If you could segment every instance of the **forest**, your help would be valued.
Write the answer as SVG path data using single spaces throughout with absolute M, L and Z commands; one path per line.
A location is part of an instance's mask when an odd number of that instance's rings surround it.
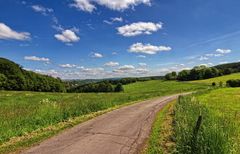
M 24 70 L 22 67 L 15 63 L 9 60 L 2 58 L 0 58 L 0 89 L 3 90 L 8 90 L 25 91 L 29 91 L 50 92 L 65 92 L 65 86 L 63 82 L 58 78 L 54 78 L 46 75 L 42 75 L 31 71 Z

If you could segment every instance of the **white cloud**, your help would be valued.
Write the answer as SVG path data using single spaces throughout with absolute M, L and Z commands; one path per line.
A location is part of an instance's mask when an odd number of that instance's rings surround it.
M 117 69 L 125 71 L 126 70 L 131 70 L 136 68 L 132 65 L 124 65 L 120 67 Z
M 135 70 L 137 71 L 136 72 L 140 74 L 145 74 L 149 72 L 149 70 L 145 68 L 139 68 Z
M 63 68 L 73 68 L 77 66 L 74 64 L 60 64 L 59 66 Z
M 162 25 L 164 24 L 160 23 L 146 22 L 136 22 L 138 23 L 133 23 L 129 25 L 127 25 L 120 27 L 117 28 L 118 32 L 118 34 L 119 34 L 126 37 L 136 36 L 138 35 L 145 34 L 149 35 L 153 33 L 154 32 L 159 31 L 157 30 L 162 29 Z
M 74 3 L 70 5 L 78 9 L 83 11 L 90 12 L 95 11 L 93 10 L 97 8 L 95 6 L 93 3 L 98 3 L 96 4 L 101 5 L 113 10 L 122 11 L 131 7 L 131 8 L 135 8 L 133 7 L 136 6 L 140 4 L 151 5 L 151 0 L 74 0 Z
M 42 13 L 40 14 L 47 15 L 49 13 L 53 12 L 53 9 L 49 8 L 46 8 L 40 5 L 33 5 L 31 6 L 34 11 L 37 12 Z
M 155 46 L 150 44 L 134 43 L 136 44 L 131 45 L 129 49 L 128 48 L 129 52 L 137 53 L 152 54 L 157 54 L 159 52 L 166 51 L 170 51 L 171 49 L 171 47 L 165 46 Z
M 73 30 L 67 29 L 61 32 L 63 33 L 60 34 L 56 34 L 54 35 L 56 39 L 65 43 L 67 43 L 76 42 L 80 40 L 80 37 L 77 36 Z
M 46 62 L 50 62 L 50 59 L 48 58 L 43 57 L 31 56 L 25 56 L 24 58 L 25 60 L 34 61 L 39 61 Z
M 21 41 L 25 40 L 29 40 L 30 38 L 30 33 L 26 32 L 17 32 L 13 30 L 5 24 L 4 23 L 0 23 L 0 39 L 11 40 L 9 39 L 17 40 L 21 40 Z
M 138 55 L 137 58 L 146 58 L 146 56 L 144 55 Z
M 219 62 L 219 64 L 225 64 L 229 62 L 227 61 L 221 61 L 223 62 Z
M 198 59 L 201 61 L 208 60 L 209 58 L 205 56 L 202 56 Z
M 110 25 L 114 23 L 115 22 L 123 22 L 123 18 L 121 17 L 116 17 L 114 18 L 110 18 L 110 20 L 104 20 L 103 22 Z
M 103 58 L 103 55 L 100 53 L 92 53 L 92 56 L 90 57 L 95 58 Z
M 77 8 L 77 9 L 82 11 L 91 12 L 95 9 L 97 8 L 92 4 L 91 5 L 90 0 L 74 0 L 74 3 L 70 4 L 70 6 Z
M 146 67 L 148 65 L 145 63 L 138 63 L 138 65 L 142 67 Z
M 113 67 L 119 66 L 119 64 L 120 63 L 111 61 L 106 63 L 105 62 L 104 66 Z
M 117 55 L 119 53 L 115 52 L 112 52 L 112 55 Z
M 42 74 L 51 76 L 56 77 L 60 77 L 61 76 L 60 73 L 53 69 L 48 70 L 44 70 L 37 69 L 32 71 L 34 71 L 34 72 Z
M 231 53 L 231 49 L 217 49 L 216 52 L 222 54 L 226 54 Z

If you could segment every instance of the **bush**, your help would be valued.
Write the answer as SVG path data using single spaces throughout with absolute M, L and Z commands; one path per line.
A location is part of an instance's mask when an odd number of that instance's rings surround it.
M 120 92 L 124 91 L 124 89 L 121 83 L 120 83 L 115 87 L 114 91 L 116 92 Z
M 237 80 L 230 80 L 226 81 L 226 85 L 230 87 L 240 87 L 240 79 L 235 79 Z

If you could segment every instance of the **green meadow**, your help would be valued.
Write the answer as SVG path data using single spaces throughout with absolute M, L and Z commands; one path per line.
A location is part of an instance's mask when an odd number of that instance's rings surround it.
M 218 77 L 208 79 L 202 80 L 191 81 L 191 83 L 202 83 L 210 85 L 211 84 L 214 82 L 217 84 L 220 82 L 224 82 L 222 83 L 225 84 L 227 80 L 234 79 L 240 79 L 240 73 L 233 73 L 235 74 L 226 75 Z
M 154 81 L 140 82 L 124 86 L 125 91 L 121 93 L 54 93 L 26 92 L 0 91 L 0 153 L 6 151 L 6 143 L 17 137 L 25 136 L 37 130 L 38 132 L 47 127 L 56 125 L 61 122 L 63 122 L 76 117 L 79 117 L 119 106 L 129 103 L 156 97 L 189 91 L 194 91 L 205 88 L 206 86 L 198 84 L 188 83 L 183 83 L 174 81 L 170 81 L 152 80 Z M 31 143 L 26 143 L 20 146 L 27 146 Z M 13 148 L 9 147 L 8 150 Z

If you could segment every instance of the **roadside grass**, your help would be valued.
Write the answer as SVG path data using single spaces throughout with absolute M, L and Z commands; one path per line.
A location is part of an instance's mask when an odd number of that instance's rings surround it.
M 175 145 L 171 138 L 172 136 L 172 130 L 173 112 L 173 108 L 176 102 L 175 100 L 167 105 L 160 111 L 159 111 L 153 124 L 150 136 L 147 142 L 146 147 L 143 151 L 144 154 L 160 154 L 171 153 Z
M 141 82 L 124 86 L 125 92 L 119 93 L 99 93 L 95 94 L 91 93 L 48 93 L 26 92 L 17 92 L 1 91 L 0 94 L 0 153 L 9 152 L 10 147 L 2 146 L 16 137 L 20 137 L 18 142 L 14 142 L 11 146 L 18 145 L 17 147 L 29 146 L 35 142 L 47 137 L 54 135 L 59 129 L 50 131 L 50 134 L 44 136 L 39 138 L 34 136 L 29 140 L 25 142 L 21 142 L 21 136 L 27 136 L 30 134 L 35 132 L 40 135 L 44 130 L 44 128 L 55 127 L 59 123 L 68 121 L 70 119 L 113 108 L 135 101 L 139 101 L 156 97 L 189 91 L 194 91 L 206 88 L 206 86 L 204 85 L 171 81 L 166 81 L 157 80 L 153 81 Z M 82 122 L 80 121 L 74 124 Z
M 240 73 L 233 73 L 235 74 L 226 75 L 218 77 L 208 79 L 202 80 L 191 81 L 191 83 L 202 83 L 210 85 L 214 82 L 217 84 L 219 84 L 219 82 L 223 82 L 224 86 L 225 85 L 227 80 L 234 79 L 240 79 Z
M 240 114 L 240 88 L 222 88 L 201 93 L 190 96 L 185 96 L 180 98 L 175 108 L 174 125 L 174 135 L 176 142 L 176 149 L 174 153 L 183 153 L 187 154 L 190 153 L 203 154 L 207 153 L 212 154 L 236 154 L 240 153 L 240 120 L 239 122 Z M 198 119 L 200 115 L 203 120 Z M 197 126 L 197 121 L 199 121 Z

